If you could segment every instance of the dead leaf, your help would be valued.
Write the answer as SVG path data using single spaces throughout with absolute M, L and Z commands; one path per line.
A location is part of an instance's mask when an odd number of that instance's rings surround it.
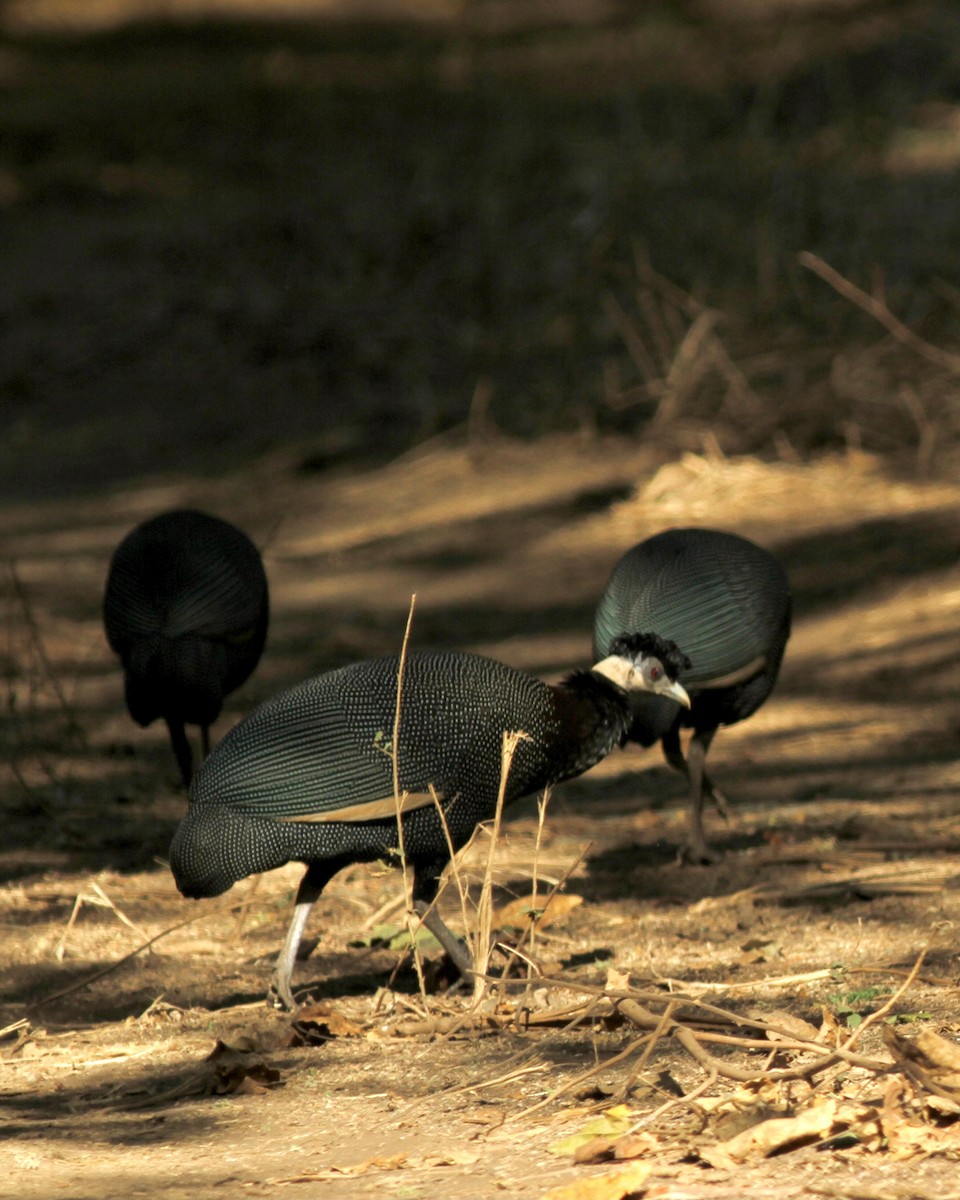
M 624 992 L 629 990 L 630 986 L 630 976 L 629 972 L 621 971 L 614 967 L 608 967 L 605 982 L 605 991 L 610 992 Z
M 751 1158 L 767 1157 L 792 1146 L 828 1136 L 833 1131 L 837 1116 L 837 1100 L 830 1098 L 814 1104 L 793 1116 L 765 1120 L 721 1143 L 698 1149 L 699 1156 L 715 1167 L 731 1168 Z
M 766 1035 L 768 1039 L 775 1042 L 790 1039 L 806 1041 L 817 1041 L 819 1032 L 811 1023 L 784 1010 L 777 1010 L 764 1014 L 763 1020 L 771 1026 L 777 1026 L 777 1031 L 767 1028 Z
M 431 953 L 441 949 L 439 942 L 425 926 L 420 926 L 412 939 L 409 929 L 404 925 L 383 923 L 374 925 L 364 936 L 354 938 L 349 944 L 356 947 L 377 948 L 385 948 L 393 950 L 408 950 L 414 942 L 421 951 Z
M 649 1133 L 632 1133 L 618 1138 L 614 1145 L 614 1157 L 618 1160 L 632 1159 L 659 1152 L 664 1148 L 660 1139 Z
M 479 1152 L 472 1150 L 453 1149 L 445 1152 L 429 1154 L 408 1160 L 408 1164 L 411 1168 L 422 1167 L 466 1166 L 475 1164 L 480 1158 Z
M 600 1162 L 614 1157 L 614 1148 L 618 1139 L 600 1136 L 592 1138 L 575 1149 L 573 1155 L 573 1161 L 577 1164 L 583 1164 Z
M 376 1156 L 358 1163 L 342 1166 L 335 1165 L 323 1171 L 306 1173 L 293 1177 L 264 1181 L 271 1184 L 325 1181 L 364 1175 L 372 1171 L 395 1171 L 407 1169 L 472 1165 L 479 1161 L 480 1155 L 477 1151 L 455 1149 L 446 1152 L 410 1157 L 403 1153 L 389 1156 Z
M 604 1111 L 602 1115 L 587 1122 L 580 1130 L 561 1139 L 547 1148 L 549 1152 L 558 1155 L 575 1155 L 584 1146 L 600 1138 L 612 1139 L 627 1133 L 634 1115 L 627 1105 L 618 1105 Z
M 882 1029 L 883 1040 L 894 1055 L 898 1065 L 909 1077 L 929 1090 L 945 1098 L 960 1100 L 960 1046 L 929 1029 L 923 1029 L 913 1038 L 908 1038 L 898 1033 L 892 1026 L 884 1025 Z
M 400 1153 L 392 1156 L 376 1156 L 359 1163 L 344 1167 L 332 1166 L 328 1174 L 346 1176 L 356 1176 L 364 1174 L 373 1169 L 386 1171 L 402 1169 L 408 1165 L 408 1160 L 405 1154 Z
M 844 1030 L 837 1015 L 829 1008 L 821 1005 L 821 1026 L 816 1039 L 824 1045 L 835 1047 L 840 1045 L 841 1041 L 848 1032 Z
M 633 1162 L 626 1166 L 599 1176 L 594 1176 L 565 1185 L 551 1189 L 543 1195 L 542 1200 L 620 1200 L 643 1193 L 652 1168 L 648 1163 Z
M 262 1057 L 244 1047 L 253 1043 L 249 1039 L 240 1037 L 236 1047 L 219 1040 L 205 1061 L 214 1063 L 213 1075 L 209 1082 L 207 1092 L 212 1095 L 257 1094 L 278 1085 L 281 1079 L 280 1072 L 266 1063 Z
M 363 1027 L 344 1016 L 329 1001 L 305 1006 L 298 1011 L 292 1022 L 292 1028 L 305 1044 L 310 1045 L 322 1044 L 337 1037 L 361 1036 L 364 1032 Z
M 782 946 L 779 941 L 760 938 L 751 938 L 740 946 L 741 953 L 737 957 L 737 961 L 742 965 L 768 962 L 782 957 Z
M 525 928 L 533 915 L 538 928 L 545 928 L 567 915 L 584 902 L 581 895 L 557 892 L 545 904 L 542 896 L 533 896 L 519 897 L 494 911 L 494 925 L 498 928 L 509 927 L 519 929 Z
M 239 1081 L 229 1092 L 229 1094 L 236 1095 L 259 1095 L 264 1093 L 270 1089 L 270 1085 L 259 1082 L 253 1075 L 244 1075 Z M 277 1079 L 279 1079 L 279 1072 L 277 1072 Z
M 578 1164 L 596 1163 L 612 1159 L 620 1161 L 638 1158 L 661 1151 L 664 1145 L 654 1136 L 648 1133 L 629 1133 L 616 1138 L 604 1137 L 595 1137 L 578 1148 L 573 1155 L 574 1162 Z

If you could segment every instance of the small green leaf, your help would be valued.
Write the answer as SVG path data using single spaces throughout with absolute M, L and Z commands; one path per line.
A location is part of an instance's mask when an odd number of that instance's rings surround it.
M 377 924 L 365 935 L 352 940 L 349 944 L 354 947 L 387 948 L 394 950 L 410 949 L 411 937 L 406 927 L 389 924 Z M 430 952 L 441 949 L 440 945 L 429 930 L 422 926 L 417 930 L 416 943 L 419 949 Z

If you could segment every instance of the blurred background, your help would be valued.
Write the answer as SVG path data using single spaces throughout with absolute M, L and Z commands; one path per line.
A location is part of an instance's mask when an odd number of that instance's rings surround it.
M 0 0 L 0 498 L 32 500 L 98 490 L 158 472 L 221 473 L 285 447 L 297 472 L 386 460 L 432 437 L 499 432 L 527 439 L 558 431 L 631 434 L 667 457 L 689 448 L 804 460 L 823 449 L 859 447 L 883 455 L 898 472 L 948 474 L 957 462 L 960 310 L 960 10 L 950 3 L 808 0 Z M 812 252 L 924 340 L 911 346 L 802 262 Z

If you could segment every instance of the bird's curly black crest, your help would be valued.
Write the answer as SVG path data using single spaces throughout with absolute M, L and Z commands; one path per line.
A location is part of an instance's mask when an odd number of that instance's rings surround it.
M 672 680 L 677 680 L 681 671 L 690 669 L 692 665 L 690 660 L 673 641 L 654 633 L 632 633 L 620 635 L 611 643 L 608 654 L 634 658 L 639 654 L 656 657 L 661 663 L 668 677 Z

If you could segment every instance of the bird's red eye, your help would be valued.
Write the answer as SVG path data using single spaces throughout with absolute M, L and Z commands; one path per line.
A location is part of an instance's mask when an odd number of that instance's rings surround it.
M 655 665 L 650 668 L 649 675 L 651 680 L 656 681 L 660 678 L 663 672 L 662 667 Z

